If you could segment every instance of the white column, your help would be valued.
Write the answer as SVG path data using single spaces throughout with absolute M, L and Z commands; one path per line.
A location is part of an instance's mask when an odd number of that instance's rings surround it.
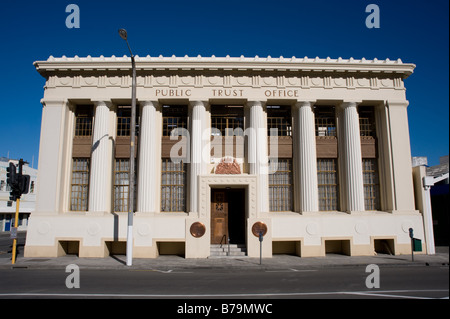
M 342 120 L 344 139 L 339 142 L 343 143 L 344 159 L 344 174 L 346 181 L 346 189 L 347 211 L 352 212 L 365 210 L 364 203 L 364 191 L 362 166 L 361 143 L 360 137 L 359 118 L 356 102 L 345 102 L 341 105 L 343 109 Z
M 190 134 L 191 138 L 191 145 L 190 152 L 191 156 L 190 161 L 190 188 L 189 192 L 190 196 L 190 212 L 198 212 L 198 176 L 206 173 L 205 171 L 206 167 L 202 160 L 202 153 L 203 145 L 202 136 L 204 128 L 205 116 L 206 110 L 204 101 L 194 101 L 190 103 L 191 109 L 191 130 Z
M 258 189 L 258 206 L 260 212 L 269 212 L 268 172 L 268 151 L 267 146 L 268 142 L 267 135 L 267 121 L 263 105 L 261 101 L 249 101 L 247 105 L 250 110 L 250 124 L 248 136 L 248 152 L 249 170 L 250 174 L 258 175 L 259 182 Z
M 158 103 L 151 101 L 145 101 L 142 105 L 139 142 L 140 143 L 139 152 L 138 190 L 137 212 L 156 212 L 157 208 L 157 197 L 159 185 L 155 182 L 159 180 L 158 174 L 159 172 L 159 163 L 158 150 L 159 134 L 157 134 L 157 130 L 160 126 L 156 124 L 157 122 L 157 111 Z
M 298 171 L 294 172 L 297 176 L 298 185 L 296 185 L 297 193 L 297 197 L 300 202 L 297 206 L 300 210 L 300 212 L 314 212 L 318 211 L 318 193 L 317 170 L 316 145 L 314 115 L 312 102 L 307 101 L 295 103 L 298 112 L 295 112 L 297 118 L 295 122 L 297 126 L 295 130 L 297 144 L 293 146 L 299 150 L 295 153 L 298 157 L 294 159 L 297 161 L 297 166 Z
M 109 211 L 110 201 L 111 186 L 109 182 L 111 179 L 111 173 L 110 169 L 112 146 L 112 142 L 109 133 L 109 103 L 101 101 L 95 103 L 95 112 L 93 134 L 93 141 L 90 168 L 89 197 L 89 212 L 104 212 Z

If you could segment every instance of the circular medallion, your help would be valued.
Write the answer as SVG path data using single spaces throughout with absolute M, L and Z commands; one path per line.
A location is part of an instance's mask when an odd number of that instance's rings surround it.
M 206 228 L 204 224 L 200 222 L 196 222 L 191 225 L 190 230 L 191 235 L 195 238 L 199 238 L 203 236 L 205 234 L 206 230 Z
M 252 232 L 254 236 L 259 237 L 259 233 L 262 232 L 263 237 L 267 232 L 267 225 L 265 223 L 261 222 L 257 222 L 253 224 L 252 228 Z

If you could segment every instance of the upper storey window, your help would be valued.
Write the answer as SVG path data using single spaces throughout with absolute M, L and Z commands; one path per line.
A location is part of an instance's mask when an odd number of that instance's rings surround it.
M 315 124 L 316 136 L 322 137 L 326 136 L 333 137 L 337 136 L 335 111 L 335 107 L 331 106 L 319 106 L 315 108 Z
M 360 135 L 363 136 L 376 138 L 376 135 L 375 116 L 373 107 L 364 106 L 360 106 L 358 110 L 359 111 L 360 131 Z
M 278 136 L 292 136 L 292 124 L 291 111 L 289 106 L 267 106 L 267 121 L 268 135 L 270 136 L 271 129 L 277 129 Z
M 243 106 L 211 106 L 211 121 L 212 135 L 231 136 L 235 135 L 239 136 L 243 136 L 244 124 L 244 110 Z
M 75 136 L 83 136 L 85 137 L 92 136 L 93 118 L 93 110 L 91 106 L 77 106 L 76 108 L 75 115 L 76 119 L 75 128 Z
M 162 136 L 171 136 L 172 131 L 175 129 L 187 129 L 187 106 L 174 106 L 164 105 L 162 110 L 163 116 L 163 129 Z M 181 134 L 176 134 L 179 135 Z

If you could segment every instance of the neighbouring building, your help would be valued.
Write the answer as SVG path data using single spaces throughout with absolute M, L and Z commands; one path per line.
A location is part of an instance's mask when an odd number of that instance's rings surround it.
M 16 202 L 11 200 L 10 199 L 10 188 L 7 184 L 7 168 L 12 161 L 17 167 L 19 160 L 11 160 L 4 157 L 0 157 L 0 232 L 9 232 L 14 225 L 14 221 L 16 209 Z M 35 209 L 36 193 L 37 170 L 25 164 L 23 167 L 23 175 L 30 175 L 29 193 L 21 196 L 19 207 L 19 213 L 18 230 L 23 231 L 27 230 L 29 215 Z
M 433 177 L 433 181 L 436 181 L 430 189 L 431 204 L 432 208 L 434 237 L 437 246 L 449 246 L 449 225 L 450 227 L 449 208 L 449 156 L 447 155 L 441 157 L 438 165 L 431 166 L 426 168 L 426 175 Z
M 137 125 L 135 161 L 136 169 L 133 246 L 133 257 L 153 258 L 161 254 L 180 254 L 188 258 L 206 258 L 216 253 L 213 246 L 229 241 L 250 257 L 260 256 L 258 231 L 264 231 L 263 258 L 279 253 L 292 253 L 304 257 L 340 253 L 356 256 L 377 253 L 410 254 L 409 228 L 413 228 L 415 237 L 421 239 L 425 251 L 423 216 L 415 205 L 407 111 L 408 104 L 404 80 L 413 73 L 415 65 L 396 60 L 245 57 L 148 57 L 137 57 Z M 125 252 L 129 190 L 131 95 L 131 65 L 129 57 L 61 57 L 33 63 L 45 80 L 39 159 L 39 185 L 36 207 L 30 218 L 24 256 L 49 257 L 75 253 L 82 257 L 101 257 Z

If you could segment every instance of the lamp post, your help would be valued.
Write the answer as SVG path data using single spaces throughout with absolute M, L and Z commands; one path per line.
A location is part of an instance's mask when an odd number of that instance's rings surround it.
M 126 41 L 128 48 L 130 52 L 132 65 L 132 94 L 131 117 L 130 144 L 130 152 L 129 175 L 129 191 L 128 214 L 127 240 L 126 251 L 126 265 L 131 267 L 132 263 L 133 239 L 133 226 L 134 204 L 135 180 L 135 160 L 134 156 L 135 152 L 135 139 L 136 117 L 136 70 L 135 59 L 129 44 L 127 40 L 127 31 L 124 29 L 120 29 L 119 34 L 122 39 Z

